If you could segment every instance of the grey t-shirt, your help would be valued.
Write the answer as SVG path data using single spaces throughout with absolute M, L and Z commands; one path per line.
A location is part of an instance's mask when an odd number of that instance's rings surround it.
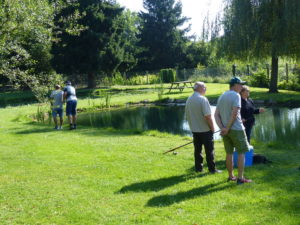
M 54 99 L 53 108 L 62 108 L 63 106 L 63 91 L 59 90 L 55 90 L 51 93 L 50 97 Z
M 69 85 L 64 88 L 64 92 L 65 92 L 67 93 L 66 98 L 67 98 L 66 101 L 68 101 L 77 100 L 75 88 L 73 86 Z
M 194 92 L 194 94 L 190 96 L 187 100 L 185 110 L 185 116 L 188 122 L 190 128 L 192 132 L 205 132 L 210 131 L 210 129 L 206 120 L 204 116 L 211 115 L 211 110 L 210 105 L 206 97 L 202 96 L 199 92 Z
M 227 125 L 231 117 L 233 108 L 238 107 L 239 108 L 238 115 L 231 128 L 233 130 L 243 130 L 245 129 L 242 122 L 241 117 L 240 111 L 241 105 L 241 99 L 240 95 L 236 92 L 231 90 L 225 92 L 219 97 L 216 109 L 218 109 L 220 113 L 222 123 L 225 127 Z

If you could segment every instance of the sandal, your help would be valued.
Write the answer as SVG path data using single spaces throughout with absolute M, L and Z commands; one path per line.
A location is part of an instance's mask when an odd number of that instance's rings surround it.
M 231 177 L 228 177 L 227 182 L 232 181 L 237 181 L 237 177 L 235 176 Z

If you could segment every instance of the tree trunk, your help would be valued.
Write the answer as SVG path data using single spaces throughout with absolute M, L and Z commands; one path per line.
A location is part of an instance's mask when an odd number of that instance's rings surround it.
M 96 88 L 96 81 L 94 73 L 90 72 L 88 74 L 88 88 Z
M 271 76 L 269 90 L 270 93 L 278 93 L 277 85 L 278 79 L 278 57 L 276 56 L 272 56 L 271 74 Z

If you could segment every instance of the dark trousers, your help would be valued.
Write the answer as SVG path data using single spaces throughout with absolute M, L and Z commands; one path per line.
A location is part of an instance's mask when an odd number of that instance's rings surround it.
M 201 132 L 199 133 L 193 132 L 194 153 L 195 165 L 195 170 L 198 171 L 202 171 L 203 167 L 203 165 L 202 146 L 204 145 L 206 157 L 206 161 L 208 166 L 209 171 L 213 171 L 215 170 L 214 153 L 214 149 L 213 132 L 209 131 L 207 132 Z
M 249 145 L 250 143 L 251 134 L 253 126 L 253 125 L 244 125 L 245 127 L 245 131 L 247 138 Z

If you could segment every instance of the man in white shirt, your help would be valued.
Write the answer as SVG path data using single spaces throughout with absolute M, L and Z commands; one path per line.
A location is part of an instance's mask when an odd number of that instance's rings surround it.
M 204 145 L 206 155 L 206 159 L 209 171 L 211 173 L 222 172 L 216 169 L 214 159 L 214 147 L 213 134 L 215 131 L 211 114 L 211 110 L 210 105 L 206 97 L 204 96 L 206 92 L 206 85 L 202 82 L 196 82 L 194 86 L 194 93 L 188 99 L 186 103 L 185 114 L 187 120 L 191 131 L 193 132 L 194 152 L 195 168 L 196 172 L 203 172 L 203 165 L 202 146 Z
M 60 85 L 55 85 L 55 90 L 51 92 L 50 98 L 54 99 L 53 100 L 52 109 L 52 114 L 55 125 L 55 128 L 53 129 L 58 129 L 56 130 L 62 129 L 63 119 L 63 92 Z M 58 127 L 57 115 L 59 115 L 60 119 L 60 123 Z

